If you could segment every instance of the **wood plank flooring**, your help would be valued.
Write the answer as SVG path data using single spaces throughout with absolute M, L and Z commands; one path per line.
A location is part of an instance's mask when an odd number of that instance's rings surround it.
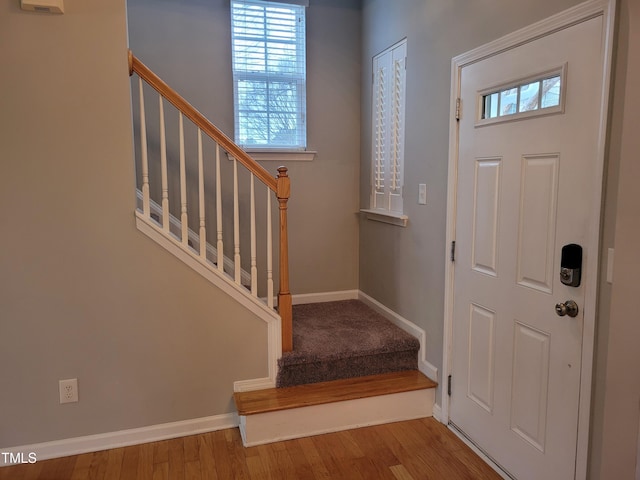
M 500 480 L 500 477 L 447 428 L 431 417 L 334 433 L 247 448 L 243 447 L 238 429 L 229 429 L 193 436 L 38 462 L 34 464 L 0 468 L 0 480 L 195 480 L 268 479 L 317 480 L 324 479 L 367 480 L 378 479 L 401 480 Z
M 235 393 L 234 398 L 239 415 L 248 415 L 301 407 L 370 397 L 375 396 L 432 388 L 436 387 L 437 383 L 433 381 L 417 370 L 411 370 L 384 374 L 288 387 Z

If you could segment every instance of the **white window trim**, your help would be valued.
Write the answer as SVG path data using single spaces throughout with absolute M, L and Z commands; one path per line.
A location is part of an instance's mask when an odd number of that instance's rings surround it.
M 255 161 L 270 161 L 293 162 L 309 162 L 314 160 L 317 153 L 317 151 L 288 149 L 284 150 L 280 149 L 257 149 L 249 148 L 244 149 Z M 228 160 L 233 160 L 233 157 L 227 153 Z
M 257 151 L 268 150 L 282 152 L 290 150 L 296 152 L 307 150 L 307 130 L 306 119 L 307 115 L 306 96 L 307 83 L 306 72 L 306 21 L 305 7 L 308 7 L 308 0 L 231 0 L 232 5 L 235 1 L 240 4 L 254 4 L 264 6 L 271 4 L 276 8 L 279 4 L 283 7 L 289 6 L 299 12 L 298 20 L 302 21 L 302 34 L 296 37 L 296 54 L 298 69 L 291 72 L 283 73 L 267 68 L 263 71 L 236 70 L 236 53 L 234 29 L 234 14 L 233 5 L 231 6 L 232 50 L 234 97 L 234 140 L 237 144 L 246 149 L 253 149 Z M 241 111 L 246 113 L 246 104 L 239 105 L 238 81 L 244 80 L 265 80 L 268 84 L 273 81 L 279 81 L 288 80 L 298 85 L 298 101 L 296 137 L 297 145 L 277 144 L 273 143 L 257 144 L 246 144 L 239 137 Z M 271 31 L 265 27 L 264 45 L 268 45 L 270 36 L 266 33 Z M 265 112 L 275 113 L 267 105 Z M 268 142 L 273 142 L 274 138 L 270 138 Z M 241 34 L 238 41 L 243 41 Z M 297 32 L 300 33 L 300 25 Z
M 266 1 L 278 3 L 290 4 L 302 6 L 307 7 L 309 6 L 309 1 L 307 0 L 264 0 Z
M 375 209 L 361 209 L 360 213 L 365 215 L 368 220 L 380 222 L 403 227 L 407 227 L 408 222 L 409 218 L 406 214 Z

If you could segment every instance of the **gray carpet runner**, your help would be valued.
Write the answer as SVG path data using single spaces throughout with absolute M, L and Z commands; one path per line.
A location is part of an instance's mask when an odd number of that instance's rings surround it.
M 278 362 L 279 370 L 277 378 L 277 387 L 283 387 L 400 371 L 417 369 L 419 341 L 358 300 L 348 300 L 293 306 L 293 351 L 284 353 Z

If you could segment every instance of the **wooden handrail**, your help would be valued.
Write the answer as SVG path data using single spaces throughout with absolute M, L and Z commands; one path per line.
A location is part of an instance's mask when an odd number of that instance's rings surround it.
M 168 101 L 172 104 L 233 157 L 241 163 L 268 187 L 273 191 L 277 192 L 277 180 L 265 169 L 239 147 L 194 107 L 169 86 L 128 50 L 129 74 L 136 73 Z
M 290 180 L 286 167 L 279 167 L 277 178 L 272 177 L 267 171 L 215 126 L 210 121 L 138 59 L 137 59 L 129 49 L 128 54 L 129 76 L 135 73 L 175 107 L 232 156 L 242 164 L 270 189 L 275 193 L 279 203 L 280 219 L 280 247 L 279 257 L 280 269 L 279 273 L 280 285 L 278 296 L 278 311 L 282 320 L 282 351 L 287 352 L 293 350 L 292 317 L 292 299 L 289 287 L 288 234 L 288 222 L 287 218 L 288 202 L 290 195 Z M 218 237 L 218 252 L 221 256 L 222 248 Z M 222 262 L 219 256 L 218 261 L 218 268 L 222 269 Z M 216 164 L 219 170 L 219 157 Z M 218 212 L 218 220 L 222 216 Z M 218 197 L 218 207 L 221 201 Z M 220 233 L 220 224 L 217 229 Z M 239 273 L 239 267 L 235 271 Z M 185 227 L 187 222 L 183 221 Z

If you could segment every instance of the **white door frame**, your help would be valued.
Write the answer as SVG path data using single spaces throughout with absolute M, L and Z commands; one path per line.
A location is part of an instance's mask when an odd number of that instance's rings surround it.
M 449 146 L 446 253 L 447 259 L 445 274 L 445 298 L 443 352 L 443 369 L 441 393 L 441 422 L 449 424 L 449 399 L 446 386 L 447 377 L 451 374 L 454 285 L 455 264 L 449 260 L 451 242 L 455 240 L 459 131 L 456 116 L 456 106 L 460 93 L 461 72 L 464 67 L 572 25 L 599 16 L 603 16 L 603 37 L 604 59 L 602 73 L 602 92 L 598 100 L 601 104 L 597 145 L 597 160 L 596 185 L 603 185 L 606 135 L 616 0 L 591 0 L 581 4 L 456 57 L 452 59 L 451 92 L 450 139 Z M 585 294 L 582 360 L 579 408 L 576 469 L 576 479 L 585 479 L 587 474 L 589 431 L 596 313 L 599 273 L 599 254 L 585 257 L 583 271 L 588 273 L 585 283 Z M 592 251 L 599 252 L 600 224 L 599 220 L 588 232 L 589 239 L 596 248 Z M 593 192 L 592 205 L 601 205 L 602 192 L 602 187 Z M 475 114 L 474 105 L 462 106 L 463 114 Z

